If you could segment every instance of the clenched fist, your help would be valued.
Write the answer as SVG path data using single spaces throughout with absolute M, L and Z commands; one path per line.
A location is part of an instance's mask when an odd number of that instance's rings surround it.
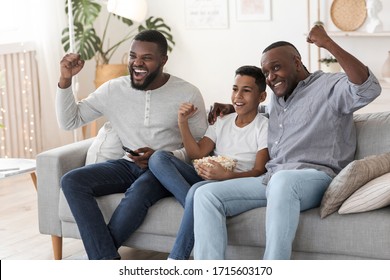
M 60 88 L 66 88 L 70 86 L 71 84 L 72 77 L 79 73 L 83 67 L 85 62 L 85 61 L 81 59 L 79 54 L 70 53 L 65 55 L 62 59 L 60 63 L 60 77 L 59 84 L 58 84 Z

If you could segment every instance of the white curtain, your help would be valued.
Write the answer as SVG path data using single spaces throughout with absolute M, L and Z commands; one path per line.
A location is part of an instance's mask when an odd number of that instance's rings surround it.
M 74 138 L 73 132 L 67 132 L 59 129 L 56 119 L 55 108 L 55 90 L 59 75 L 59 62 L 63 54 L 61 43 L 61 31 L 68 24 L 65 12 L 65 0 L 0 0 L 0 50 L 1 54 L 0 76 L 3 81 L 1 91 L 0 110 L 1 108 L 0 123 L 5 122 L 6 128 L 0 130 L 0 146 L 2 150 L 0 156 L 27 157 L 33 157 L 38 153 L 45 150 L 72 142 Z
M 59 62 L 64 54 L 61 44 L 61 33 L 63 28 L 67 26 L 68 22 L 65 13 L 65 0 L 28 0 L 32 2 L 30 6 L 33 17 L 30 21 L 32 25 L 33 39 L 36 45 L 40 87 L 41 122 L 43 150 L 45 150 L 72 142 L 74 138 L 73 132 L 64 131 L 58 127 L 55 111 L 55 92 L 59 77 Z
M 37 153 L 41 151 L 42 147 L 40 112 L 40 97 L 36 56 L 36 52 L 33 44 L 10 44 L 0 46 L 0 122 L 5 126 L 0 131 L 0 157 L 11 157 L 34 158 Z

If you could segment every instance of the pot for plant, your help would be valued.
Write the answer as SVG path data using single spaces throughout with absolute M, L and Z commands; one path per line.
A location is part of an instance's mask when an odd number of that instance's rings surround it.
M 323 58 L 319 60 L 320 64 L 320 69 L 324 72 L 329 72 L 334 73 L 339 72 L 342 70 L 340 64 L 338 63 L 336 58 L 332 57 L 326 57 L 328 58 Z
M 334 73 L 339 72 L 341 71 L 341 67 L 339 63 L 335 62 L 331 63 L 321 63 L 321 69 L 323 72 L 327 72 Z
M 111 79 L 116 78 L 122 76 L 128 75 L 128 65 L 126 64 L 102 64 L 96 66 L 95 81 L 94 81 L 96 89 L 97 88 L 105 82 Z

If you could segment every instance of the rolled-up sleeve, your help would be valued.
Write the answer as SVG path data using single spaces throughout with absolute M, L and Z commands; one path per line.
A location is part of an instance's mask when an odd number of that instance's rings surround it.
M 378 80 L 373 73 L 369 69 L 369 75 L 367 79 L 364 83 L 359 85 L 353 83 L 349 81 L 347 76 L 344 74 L 341 79 L 337 79 L 338 75 L 331 76 L 328 85 L 333 85 L 329 92 L 329 101 L 335 111 L 340 112 L 344 114 L 348 114 L 352 113 L 361 108 L 365 106 L 377 98 L 381 93 L 382 89 L 380 84 Z M 337 80 L 330 80 L 335 78 Z

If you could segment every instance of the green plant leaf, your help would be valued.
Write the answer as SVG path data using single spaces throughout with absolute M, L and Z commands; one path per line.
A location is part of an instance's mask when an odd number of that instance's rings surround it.
M 82 59 L 87 60 L 92 59 L 95 55 L 95 53 L 99 50 L 98 46 L 102 43 L 101 42 L 100 38 L 96 35 L 95 29 L 91 28 L 88 28 L 88 29 L 81 33 L 75 33 L 76 41 L 77 39 L 78 43 L 76 43 L 76 48 L 80 54 Z
M 65 28 L 64 30 L 63 28 L 61 42 L 63 46 L 65 52 L 68 52 L 70 48 L 70 43 L 69 32 L 69 28 Z
M 145 26 L 141 25 L 137 28 L 139 32 L 146 30 L 156 30 L 162 33 L 166 38 L 168 42 L 168 50 L 172 52 L 172 49 L 175 44 L 173 37 L 170 32 L 171 28 L 167 25 L 165 23 L 163 19 L 159 17 L 155 18 L 152 16 L 145 20 Z
M 128 19 L 116 15 L 110 14 L 107 18 L 106 24 L 103 31 L 103 33 L 100 37 L 96 32 L 93 25 L 97 19 L 103 7 L 99 4 L 103 1 L 91 0 L 72 0 L 73 21 L 75 42 L 75 52 L 79 52 L 83 60 L 88 60 L 95 57 L 97 64 L 108 64 L 111 58 L 120 45 L 135 37 L 137 30 L 140 31 L 148 29 L 157 30 L 164 34 L 168 42 L 168 50 L 171 52 L 175 43 L 172 36 L 170 27 L 166 24 L 162 18 L 149 17 L 145 22 L 145 26 L 141 25 L 134 26 L 134 22 Z M 106 35 L 110 21 L 113 16 L 129 27 L 134 27 L 128 29 L 123 38 L 114 43 L 106 44 Z M 69 28 L 65 28 L 62 32 L 62 37 L 61 42 L 66 53 L 70 50 Z M 67 0 L 65 0 L 65 12 L 68 14 Z
M 134 22 L 131 20 L 117 15 L 113 14 L 115 18 L 121 21 L 128 26 L 133 26 Z
M 318 60 L 321 63 L 323 63 L 328 66 L 332 63 L 336 63 L 338 62 L 337 59 L 331 56 L 330 57 L 322 58 Z
M 72 0 L 72 6 L 73 16 L 74 22 L 79 22 L 83 24 L 84 25 L 92 25 L 98 16 L 101 10 L 101 5 L 93 1 L 89 0 Z M 67 0 L 66 1 L 65 11 L 68 16 L 68 5 Z
M 81 58 L 84 60 L 88 60 L 93 58 L 98 50 L 101 43 L 100 38 L 96 35 L 95 29 L 91 28 L 84 29 L 82 23 L 75 23 L 74 27 L 75 45 L 75 51 L 80 54 Z M 69 51 L 70 47 L 69 29 L 65 28 L 63 31 L 62 43 L 65 50 L 67 52 Z

